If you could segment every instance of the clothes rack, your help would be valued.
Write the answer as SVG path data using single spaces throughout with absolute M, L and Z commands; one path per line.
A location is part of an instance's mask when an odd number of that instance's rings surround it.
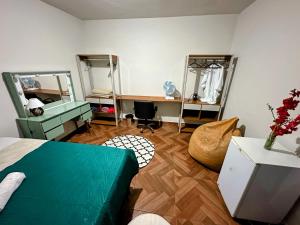
M 119 60 L 118 56 L 109 54 L 97 54 L 93 55 L 89 54 L 82 54 L 76 56 L 78 69 L 82 88 L 83 95 L 86 101 L 88 101 L 92 104 L 99 105 L 100 109 L 102 106 L 109 107 L 114 107 L 114 113 L 100 112 L 93 112 L 93 118 L 92 123 L 99 124 L 109 125 L 113 125 L 118 126 L 121 116 L 121 106 L 117 98 L 118 95 L 121 95 L 121 88 L 120 71 Z M 108 77 L 110 78 L 110 83 L 112 92 L 110 96 L 110 94 L 95 94 L 91 91 L 95 88 L 95 82 L 91 70 L 94 67 L 109 67 Z M 86 77 L 82 68 L 82 63 L 88 67 L 87 73 L 88 76 Z M 97 65 L 96 62 L 104 62 L 101 64 Z M 117 72 L 117 76 L 115 76 L 115 72 Z M 99 76 L 103 76 L 103 74 L 99 74 Z M 87 78 L 90 82 L 86 82 Z M 89 87 L 87 91 L 88 84 L 89 83 Z
M 200 58 L 198 59 L 196 58 L 191 59 L 194 61 L 187 66 L 190 68 L 194 68 L 205 69 L 209 67 L 210 65 L 214 64 L 218 65 L 216 64 L 222 65 L 226 70 L 229 66 L 229 62 L 228 59 L 210 59 Z
M 205 123 L 220 120 L 222 117 L 231 82 L 237 61 L 237 58 L 231 55 L 187 55 L 186 60 L 183 81 L 182 87 L 181 106 L 181 111 L 179 117 L 178 128 L 179 126 L 179 132 L 193 132 L 195 127 Z M 224 77 L 225 77 L 222 90 L 216 104 L 209 104 L 205 102 L 201 102 L 200 100 L 193 100 L 186 97 L 188 73 L 190 68 L 203 70 L 207 69 L 212 65 L 217 67 L 211 69 L 219 69 L 223 67 L 224 71 Z M 199 84 L 199 77 L 197 76 L 195 82 Z M 193 70 L 196 72 L 199 70 Z

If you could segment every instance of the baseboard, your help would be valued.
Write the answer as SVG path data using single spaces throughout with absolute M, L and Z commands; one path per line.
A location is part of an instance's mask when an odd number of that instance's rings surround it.
M 167 122 L 174 123 L 178 123 L 179 119 L 179 117 L 173 117 L 163 116 L 160 118 L 154 118 L 153 121 L 158 121 Z M 122 118 L 125 119 L 126 119 L 124 114 L 123 116 L 122 114 Z M 134 115 L 134 119 L 137 120 L 137 119 Z

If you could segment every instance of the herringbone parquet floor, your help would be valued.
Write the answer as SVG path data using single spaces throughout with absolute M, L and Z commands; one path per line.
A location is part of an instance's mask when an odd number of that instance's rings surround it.
M 123 121 L 118 128 L 112 126 L 92 125 L 90 132 L 86 132 L 74 135 L 69 141 L 75 142 L 95 144 L 101 144 L 108 139 L 118 135 L 126 134 L 141 135 L 152 141 L 155 146 L 155 155 L 151 162 L 138 173 L 134 178 L 131 184 L 131 188 L 129 197 L 122 210 L 122 223 L 127 224 L 130 219 L 140 214 L 149 212 L 159 214 L 169 221 L 171 225 L 226 225 L 239 224 L 232 219 L 227 210 L 216 184 L 218 174 L 204 167 L 191 158 L 187 151 L 190 135 L 185 133 L 177 134 L 177 124 L 166 123 L 153 134 L 148 130 L 141 134 L 135 125 L 127 125 L 126 121 Z

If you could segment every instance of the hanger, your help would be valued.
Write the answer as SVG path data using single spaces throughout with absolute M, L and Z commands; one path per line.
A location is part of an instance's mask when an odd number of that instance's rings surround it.
M 208 64 L 206 67 L 209 68 L 214 69 L 218 69 L 222 68 L 222 66 L 214 60 L 213 61 L 213 62 Z
M 201 65 L 197 63 L 197 59 L 193 59 L 193 61 L 190 65 L 189 63 L 189 67 L 194 68 L 203 68 L 203 66 L 201 66 Z

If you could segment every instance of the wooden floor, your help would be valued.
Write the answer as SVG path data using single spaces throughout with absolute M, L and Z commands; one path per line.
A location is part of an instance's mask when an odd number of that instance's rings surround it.
M 97 144 L 101 144 L 111 137 L 124 134 L 142 135 L 152 141 L 155 146 L 155 155 L 151 162 L 138 173 L 134 178 L 131 184 L 131 189 L 129 197 L 122 210 L 122 220 L 123 224 L 127 224 L 132 218 L 140 214 L 147 213 L 155 213 L 162 216 L 173 225 L 217 225 L 238 224 L 230 216 L 222 199 L 216 183 L 219 174 L 204 167 L 191 158 L 187 151 L 190 135 L 185 133 L 177 134 L 177 124 L 166 123 L 153 134 L 148 130 L 141 134 L 135 125 L 127 125 L 126 121 L 123 121 L 118 128 L 112 126 L 92 125 L 90 132 L 84 132 L 80 134 L 76 134 L 69 140 L 75 142 Z

